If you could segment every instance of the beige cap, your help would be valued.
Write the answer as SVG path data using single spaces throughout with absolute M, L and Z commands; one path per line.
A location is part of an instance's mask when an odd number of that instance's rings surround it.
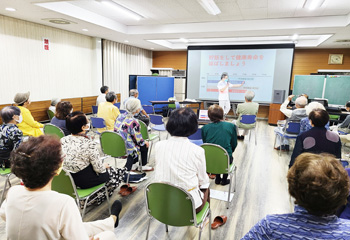
M 29 91 L 26 93 L 17 93 L 14 98 L 14 102 L 19 105 L 24 103 L 29 100 L 30 93 Z

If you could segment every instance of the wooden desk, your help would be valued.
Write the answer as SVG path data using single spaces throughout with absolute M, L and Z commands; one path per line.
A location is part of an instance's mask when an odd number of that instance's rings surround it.
M 280 111 L 280 108 L 281 104 L 270 104 L 269 110 L 268 123 L 268 124 L 273 125 L 277 125 L 277 121 L 280 120 L 284 120 L 286 118 L 284 114 Z

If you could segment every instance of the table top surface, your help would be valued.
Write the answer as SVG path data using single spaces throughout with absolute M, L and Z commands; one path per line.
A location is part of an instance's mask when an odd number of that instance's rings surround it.
M 171 101 L 172 102 L 166 101 L 149 101 L 150 103 L 155 104 L 163 104 L 174 103 L 175 105 L 175 102 Z M 194 102 L 190 101 L 179 101 L 180 104 L 197 104 L 202 103 L 202 101 L 198 101 Z

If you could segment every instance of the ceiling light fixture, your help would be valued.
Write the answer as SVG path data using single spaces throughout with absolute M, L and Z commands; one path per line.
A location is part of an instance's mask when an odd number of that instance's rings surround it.
M 213 15 L 217 15 L 221 13 L 220 9 L 218 7 L 215 3 L 214 0 L 197 0 L 200 4 L 209 14 Z
M 292 40 L 296 40 L 298 38 L 298 34 L 294 34 L 292 37 Z
M 15 11 L 17 10 L 15 8 L 7 7 L 6 6 L 5 10 L 14 12 Z
M 308 9 L 309 10 L 315 10 L 316 8 L 320 8 L 325 1 L 326 0 L 305 0 L 303 7 L 304 8 Z
M 87 32 L 89 30 L 87 29 L 83 29 L 81 30 Z
M 180 38 L 179 40 L 185 43 L 189 42 L 190 41 L 184 38 Z
M 107 0 L 101 0 L 101 3 L 107 6 L 112 8 L 117 11 L 130 17 L 138 21 L 145 17 L 121 5 L 113 1 Z
M 130 42 L 128 40 L 124 40 L 125 44 L 126 43 Z

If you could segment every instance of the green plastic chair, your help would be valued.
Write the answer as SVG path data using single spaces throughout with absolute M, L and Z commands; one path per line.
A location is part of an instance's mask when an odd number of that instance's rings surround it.
M 168 225 L 173 226 L 194 226 L 199 228 L 199 239 L 201 239 L 201 235 L 205 220 L 209 215 L 209 222 L 211 222 L 211 211 L 208 201 L 204 206 L 202 210 L 197 214 L 192 196 L 185 190 L 169 183 L 157 182 L 155 183 L 151 183 L 147 185 L 145 190 L 146 202 L 146 208 L 149 219 L 149 224 L 148 224 L 146 240 L 148 239 L 151 221 L 154 218 L 166 225 L 166 232 L 168 232 Z M 209 226 L 209 239 L 211 239 L 211 227 Z
M 77 204 L 79 208 L 80 209 L 81 209 L 80 205 L 80 201 L 83 200 L 85 201 L 82 213 L 81 212 L 82 218 L 84 218 L 86 207 L 90 197 L 104 187 L 107 199 L 107 200 L 109 207 L 109 212 L 111 215 L 111 208 L 108 191 L 106 186 L 105 183 L 97 185 L 97 186 L 86 189 L 83 189 L 77 188 L 71 175 L 68 171 L 62 170 L 60 174 L 59 175 L 54 177 L 52 183 L 52 190 L 60 193 L 68 195 L 76 199 Z M 90 199 L 90 200 L 94 200 L 95 199 Z
M 0 205 L 1 205 L 4 199 L 5 193 L 7 189 L 7 184 L 9 185 L 8 189 L 9 188 L 11 187 L 11 183 L 9 179 L 12 173 L 11 174 L 11 169 L 9 168 L 4 168 L 4 169 L 0 167 L 0 176 L 4 177 L 6 178 L 3 190 L 1 196 Z
M 220 146 L 215 144 L 206 143 L 200 146 L 205 150 L 206 164 L 206 170 L 208 173 L 215 174 L 229 174 L 231 180 L 229 186 L 228 196 L 227 203 L 227 209 L 229 208 L 230 198 L 232 179 L 233 173 L 234 175 L 234 181 L 235 183 L 233 192 L 235 192 L 236 188 L 236 167 L 233 161 L 231 165 L 230 162 L 229 156 L 226 150 Z
M 64 137 L 65 135 L 63 131 L 58 127 L 52 124 L 45 124 L 43 130 L 45 135 L 55 135 L 59 137 L 60 138 Z
M 139 120 L 138 121 L 140 125 L 140 129 L 142 136 L 142 138 L 146 141 L 148 141 L 152 143 L 148 153 L 148 159 L 150 159 L 152 147 L 153 147 L 153 141 L 157 139 L 157 137 L 159 142 L 160 140 L 160 136 L 157 134 L 152 133 L 148 133 L 147 125 L 143 122 L 144 121 Z
M 116 165 L 116 158 L 123 158 L 127 157 L 127 149 L 126 144 L 122 136 L 115 132 L 109 131 L 103 131 L 100 136 L 100 140 L 101 148 L 103 153 L 114 158 L 115 162 L 115 167 Z M 127 180 L 127 184 L 129 183 L 130 171 L 128 173 Z M 142 164 L 139 157 L 139 162 L 141 170 L 142 172 Z
M 47 114 L 49 118 L 50 121 L 54 116 L 55 115 L 53 111 L 48 109 L 47 112 Z

